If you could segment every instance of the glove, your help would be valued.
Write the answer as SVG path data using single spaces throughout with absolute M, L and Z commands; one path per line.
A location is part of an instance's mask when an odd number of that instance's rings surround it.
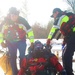
M 1 45 L 4 49 L 5 48 L 7 47 L 6 43 L 2 42 Z
M 34 43 L 31 43 L 31 44 L 30 48 L 33 49 L 34 49 Z
M 52 40 L 48 39 L 47 38 L 47 43 L 45 44 L 50 45 L 50 41 Z

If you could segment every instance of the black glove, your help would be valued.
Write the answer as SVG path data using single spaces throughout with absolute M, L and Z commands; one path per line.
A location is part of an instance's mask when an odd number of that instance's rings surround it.
M 48 39 L 47 40 L 46 44 L 49 46 L 51 41 L 52 40 Z
M 34 49 L 34 43 L 31 43 L 30 48 L 33 49 Z

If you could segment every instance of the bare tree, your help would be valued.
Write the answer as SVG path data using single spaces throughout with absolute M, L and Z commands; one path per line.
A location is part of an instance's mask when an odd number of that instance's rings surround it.
M 44 39 L 47 38 L 48 35 L 47 32 L 46 28 L 40 26 L 42 25 L 39 23 L 35 23 L 32 27 L 34 34 L 35 38 L 38 39 L 42 39 L 40 38 Z
M 2 21 L 4 17 L 0 8 L 0 23 Z
M 72 9 L 75 14 L 75 0 L 64 0 L 62 1 L 66 1 Z
M 28 11 L 27 4 L 27 0 L 23 0 L 22 3 L 22 8 L 20 9 L 23 17 L 25 17 L 27 20 Z

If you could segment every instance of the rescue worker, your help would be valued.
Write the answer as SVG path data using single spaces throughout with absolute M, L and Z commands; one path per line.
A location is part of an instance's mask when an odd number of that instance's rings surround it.
M 17 75 L 18 69 L 17 71 L 17 67 L 16 64 L 17 66 L 16 62 L 17 52 L 17 48 L 19 50 L 20 58 L 20 64 L 22 60 L 25 56 L 26 46 L 27 46 L 26 43 L 26 35 L 30 41 L 31 45 L 31 49 L 32 47 L 33 49 L 34 37 L 33 31 L 31 27 L 25 19 L 26 18 L 24 18 L 20 16 L 19 15 L 20 12 L 18 11 L 16 7 L 11 7 L 9 10 L 9 12 L 7 16 L 6 16 L 4 20 L 1 24 L 0 26 L 2 30 L 1 29 L 0 38 L 0 42 L 3 48 L 4 47 L 8 47 L 9 52 L 10 56 L 10 63 L 12 68 L 13 74 L 13 75 Z
M 59 8 L 55 8 L 53 11 L 53 15 L 52 13 L 51 17 L 54 18 L 54 24 L 51 30 L 50 31 L 49 36 L 48 34 L 47 45 L 49 45 L 51 41 L 54 37 L 55 33 L 57 30 L 58 28 L 60 31 L 62 35 L 63 33 L 64 38 L 63 45 L 67 44 L 65 45 L 67 45 L 66 50 L 65 49 L 62 59 L 63 57 L 63 65 L 67 73 L 67 75 L 75 75 L 73 74 L 72 63 L 73 56 L 75 49 L 75 16 L 72 12 L 68 12 L 68 13 L 63 11 Z
M 49 54 L 49 50 L 46 50 L 43 46 L 43 45 L 40 41 L 36 40 L 38 41 L 35 41 L 34 46 L 34 50 L 33 50 L 30 48 L 28 49 L 29 53 L 23 60 L 21 65 L 21 69 L 19 71 L 18 75 L 56 75 L 57 72 L 59 72 L 59 75 L 66 75 L 66 73 L 62 66 L 59 62 L 58 59 L 54 54 L 50 53 Z

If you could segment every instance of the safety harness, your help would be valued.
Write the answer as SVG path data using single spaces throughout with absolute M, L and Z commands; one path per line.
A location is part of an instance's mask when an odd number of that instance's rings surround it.
M 72 33 L 75 32 L 75 14 L 71 13 L 66 13 L 65 15 L 68 15 L 66 16 L 62 18 L 63 21 L 63 18 L 67 19 L 67 16 L 69 17 L 69 18 L 66 23 L 64 21 L 62 24 L 60 28 L 61 33 L 65 36 L 67 36 Z
M 4 37 L 6 40 L 11 41 L 19 41 L 19 40 L 24 38 L 26 34 L 26 33 L 22 26 L 21 26 L 17 24 L 11 24 L 9 25 L 5 24 L 4 27 L 4 32 L 3 30 Z

